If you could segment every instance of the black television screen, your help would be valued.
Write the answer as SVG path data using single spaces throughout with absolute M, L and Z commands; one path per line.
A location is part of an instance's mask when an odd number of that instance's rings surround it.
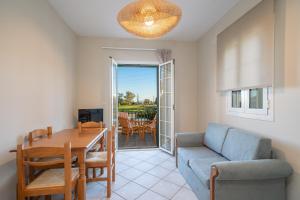
M 79 109 L 78 112 L 78 121 L 83 122 L 87 122 L 91 121 L 98 122 L 103 121 L 103 109 Z

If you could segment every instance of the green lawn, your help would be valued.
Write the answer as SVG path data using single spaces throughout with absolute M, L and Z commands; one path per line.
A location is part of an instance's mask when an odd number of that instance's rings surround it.
M 146 110 L 151 109 L 151 110 L 156 108 L 158 106 L 156 105 L 145 105 L 139 104 L 141 105 L 119 105 L 118 110 L 119 108 L 119 112 L 135 112 L 142 111 Z

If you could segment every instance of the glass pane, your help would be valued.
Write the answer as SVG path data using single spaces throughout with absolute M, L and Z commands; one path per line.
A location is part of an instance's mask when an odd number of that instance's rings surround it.
M 165 120 L 169 122 L 171 121 L 171 117 L 172 111 L 170 107 L 166 108 L 165 109 L 165 113 L 166 111 L 165 116 L 166 114 L 166 119 Z M 168 104 L 168 106 L 169 106 L 169 105 Z
M 172 71 L 171 70 L 171 64 L 170 63 L 166 65 L 165 72 L 165 77 L 170 78 L 171 76 Z
M 166 143 L 165 139 L 165 136 L 164 135 L 160 135 L 160 143 L 162 148 L 165 148 L 166 146 L 165 141 Z
M 164 93 L 160 95 L 160 104 L 161 106 L 165 106 L 166 104 L 166 99 L 165 101 L 166 97 L 166 93 Z
M 170 77 L 171 73 L 170 72 L 170 66 L 171 68 L 170 64 L 166 64 L 168 65 L 163 66 L 163 68 L 161 68 L 161 74 L 160 79 L 165 79 L 169 77 Z
M 161 94 L 164 93 L 165 83 L 163 78 L 161 81 L 160 79 L 160 92 Z
M 166 135 L 169 137 L 171 137 L 171 123 L 170 122 L 166 122 L 165 125 L 166 125 L 165 130 L 166 128 Z
M 160 80 L 161 80 L 165 79 L 166 75 L 165 68 L 161 68 L 160 73 Z
M 232 91 L 232 108 L 240 108 L 242 107 L 241 96 L 241 90 L 237 90 L 239 91 Z
M 113 63 L 112 70 L 113 78 L 112 76 L 113 81 L 112 86 L 112 96 L 113 100 L 112 105 L 112 125 L 116 126 L 116 128 L 118 123 L 117 121 L 118 117 L 117 119 L 118 111 L 118 106 L 117 89 L 117 64 L 113 61 L 112 61 Z
M 163 121 L 167 120 L 166 119 L 165 109 L 166 108 L 162 107 L 160 109 L 160 119 Z
M 168 93 L 172 92 L 171 83 L 172 79 L 170 78 L 166 78 L 168 79 L 165 79 L 164 91 Z
M 164 145 L 166 145 L 166 149 L 169 151 L 171 151 L 171 138 L 167 137 L 166 138 L 166 142 L 165 140 L 166 144 Z
M 166 99 L 165 103 L 167 103 L 164 105 L 171 105 L 171 100 L 172 96 L 171 95 L 173 94 L 169 93 L 167 94 L 166 95 Z
M 263 89 L 261 88 L 257 88 L 259 89 L 250 89 L 249 92 L 249 108 L 252 109 L 263 109 Z
M 172 142 L 173 134 L 172 132 L 174 128 L 173 127 L 172 121 L 174 112 L 172 108 L 174 100 L 174 82 L 173 71 L 173 67 L 174 67 L 172 62 L 170 62 L 159 66 L 160 78 L 159 83 L 160 83 L 159 87 L 160 95 L 160 103 L 159 107 L 160 111 L 159 119 L 160 119 L 159 123 L 160 139 L 160 147 L 165 150 L 169 152 L 173 152 L 173 144 Z
M 165 128 L 166 130 L 165 126 L 165 122 L 164 121 L 160 121 L 160 128 L 159 126 L 160 130 L 160 134 L 162 135 L 165 135 L 166 133 Z

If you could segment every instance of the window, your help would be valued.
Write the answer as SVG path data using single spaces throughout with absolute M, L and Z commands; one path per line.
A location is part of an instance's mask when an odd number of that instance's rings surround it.
M 229 97 L 230 97 L 228 103 L 229 110 L 230 112 L 239 113 L 244 112 L 244 107 L 242 99 L 243 95 L 242 96 L 243 92 L 242 90 L 234 90 L 236 91 L 231 91 Z
M 273 96 L 272 89 L 273 88 L 251 88 L 253 89 L 236 90 L 228 92 L 227 108 L 228 114 L 229 114 L 241 117 L 257 119 L 265 120 L 269 120 L 269 121 L 273 120 L 273 110 L 272 106 L 273 104 L 272 99 L 273 101 L 272 94 Z
M 252 109 L 263 109 L 263 89 L 261 88 L 257 88 L 259 89 L 250 89 L 249 92 L 249 108 Z
M 232 101 L 231 99 L 232 108 L 240 108 L 242 107 L 241 94 L 241 90 L 237 90 L 239 91 L 232 91 Z

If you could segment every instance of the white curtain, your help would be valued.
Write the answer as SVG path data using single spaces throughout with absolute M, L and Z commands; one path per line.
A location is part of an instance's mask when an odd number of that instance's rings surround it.
M 218 35 L 217 42 L 218 49 L 217 88 L 220 91 L 248 88 L 263 87 L 268 87 L 273 85 L 274 61 L 274 17 L 273 0 L 264 0 Z
M 169 49 L 158 49 L 156 52 L 158 58 L 160 63 L 164 63 L 172 59 L 172 51 Z

